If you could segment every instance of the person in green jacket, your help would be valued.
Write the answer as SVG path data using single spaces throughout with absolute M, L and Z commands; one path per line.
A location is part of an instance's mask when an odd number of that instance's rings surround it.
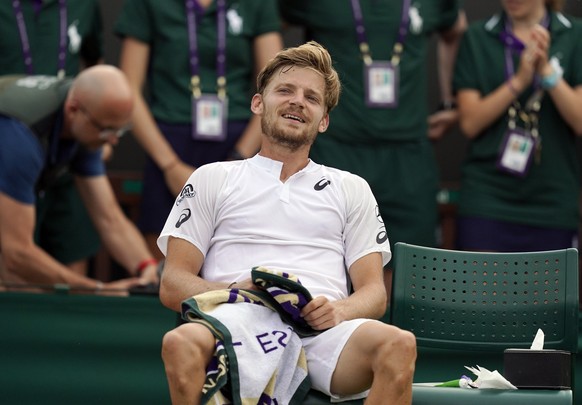
M 580 178 L 576 147 L 576 137 L 582 135 L 582 52 L 582 23 L 579 19 L 561 14 L 562 2 L 554 0 L 528 0 L 520 2 L 501 1 L 502 11 L 486 20 L 472 23 L 462 41 L 455 69 L 454 86 L 457 92 L 461 130 L 470 141 L 462 171 L 457 236 L 459 249 L 495 251 L 537 251 L 577 247 Z

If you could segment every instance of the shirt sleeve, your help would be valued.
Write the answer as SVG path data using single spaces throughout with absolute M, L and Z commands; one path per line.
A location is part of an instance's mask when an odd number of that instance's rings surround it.
M 391 251 L 385 225 L 380 215 L 378 205 L 367 182 L 359 176 L 349 175 L 342 181 L 343 191 L 346 199 L 347 219 L 344 232 L 344 241 L 346 249 L 345 258 L 347 269 L 358 259 L 370 253 L 377 252 L 381 252 L 383 265 L 387 264 L 391 258 Z
M 456 92 L 462 89 L 480 89 L 477 81 L 478 76 L 474 73 L 480 70 L 477 69 L 475 58 L 473 56 L 473 50 L 471 44 L 472 34 L 471 36 L 472 27 L 469 27 L 469 31 L 464 34 L 461 40 L 455 64 L 453 79 L 453 91 Z
M 263 0 L 259 2 L 258 19 L 257 23 L 255 27 L 255 35 L 257 36 L 268 33 L 273 32 L 279 32 L 281 29 L 281 24 L 277 4 L 275 0 Z
M 152 39 L 152 26 L 151 22 L 149 1 L 143 0 L 125 0 L 118 19 L 115 26 L 115 33 L 119 38 L 132 37 L 146 43 L 150 43 Z
M 199 167 L 190 177 L 176 199 L 168 218 L 157 242 L 162 254 L 167 255 L 167 244 L 170 236 L 183 239 L 193 244 L 205 255 L 210 247 L 210 243 L 215 231 L 215 214 L 221 191 L 224 187 L 227 176 L 227 171 L 219 162 Z
M 105 165 L 102 158 L 102 149 L 91 151 L 85 149 L 80 146 L 78 151 L 71 162 L 71 171 L 78 175 L 86 177 L 102 175 L 106 173 Z
M 0 116 L 0 137 L 2 140 L 2 145 L 0 148 L 0 192 L 1 192 L 23 203 L 32 204 L 35 202 L 35 185 L 39 177 L 43 167 L 43 151 L 39 142 L 26 126 L 15 119 Z

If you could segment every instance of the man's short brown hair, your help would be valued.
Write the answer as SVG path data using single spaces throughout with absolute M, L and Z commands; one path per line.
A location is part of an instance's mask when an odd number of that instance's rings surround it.
M 297 47 L 288 48 L 279 52 L 262 70 L 257 77 L 257 92 L 262 95 L 266 87 L 275 73 L 286 67 L 296 67 L 312 69 L 323 76 L 325 83 L 325 99 L 326 113 L 329 113 L 338 103 L 341 90 L 341 85 L 337 71 L 333 68 L 331 56 L 325 48 L 315 41 L 311 41 Z

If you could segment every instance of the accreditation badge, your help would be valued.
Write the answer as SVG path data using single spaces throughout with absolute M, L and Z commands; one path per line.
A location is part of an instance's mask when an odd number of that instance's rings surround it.
M 217 141 L 224 141 L 227 136 L 227 98 L 220 98 L 216 95 L 212 94 L 203 94 L 199 97 L 193 99 L 192 106 L 192 116 L 196 118 L 193 127 L 192 136 L 194 140 Z
M 374 108 L 395 108 L 398 104 L 398 95 L 399 73 L 398 67 L 386 61 L 376 61 L 364 66 L 365 100 L 367 106 Z
M 524 177 L 528 172 L 534 152 L 536 141 L 530 133 L 520 128 L 508 129 L 501 145 L 497 166 L 501 170 L 517 176 Z

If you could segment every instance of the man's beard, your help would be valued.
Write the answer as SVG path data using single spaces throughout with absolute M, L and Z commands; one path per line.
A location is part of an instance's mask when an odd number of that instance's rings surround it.
M 304 131 L 299 134 L 292 134 L 272 123 L 264 115 L 261 120 L 261 128 L 263 133 L 272 141 L 277 144 L 286 148 L 292 152 L 294 152 L 305 146 L 310 146 L 314 141 L 317 135 L 317 130 L 311 136 L 308 132 Z

